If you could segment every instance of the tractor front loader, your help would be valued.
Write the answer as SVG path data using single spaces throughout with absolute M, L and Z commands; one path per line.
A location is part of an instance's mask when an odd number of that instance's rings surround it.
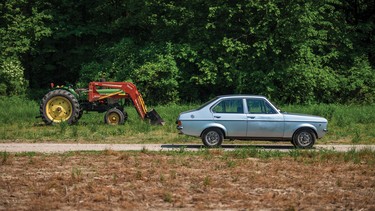
M 130 99 L 141 119 L 145 120 L 149 120 L 151 124 L 157 124 L 164 125 L 164 121 L 154 109 L 148 112 L 142 97 L 135 85 L 129 82 L 89 82 L 89 88 L 84 88 L 74 89 L 70 86 L 67 87 L 61 86 L 54 87 L 53 83 L 51 86 L 52 90 L 50 91 L 44 96 L 40 105 L 40 116 L 46 124 L 59 123 L 65 121 L 69 124 L 75 124 L 82 116 L 84 111 L 106 112 L 104 118 L 105 123 L 113 125 L 124 124 L 128 117 L 127 113 L 124 109 L 125 99 Z

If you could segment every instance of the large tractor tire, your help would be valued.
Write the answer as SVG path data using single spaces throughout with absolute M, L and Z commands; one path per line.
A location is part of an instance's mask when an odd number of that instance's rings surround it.
M 73 124 L 77 122 L 80 116 L 80 106 L 78 101 L 73 94 L 66 90 L 61 89 L 57 89 L 49 92 L 44 96 L 40 105 L 40 113 L 44 122 L 48 125 L 55 123 L 67 122 L 69 124 Z

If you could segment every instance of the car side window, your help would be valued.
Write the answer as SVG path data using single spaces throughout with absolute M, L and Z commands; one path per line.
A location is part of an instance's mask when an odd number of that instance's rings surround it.
M 212 108 L 212 111 L 215 113 L 244 113 L 243 108 L 243 103 L 242 99 L 226 99 L 220 102 Z
M 277 113 L 271 106 L 268 102 L 262 99 L 246 99 L 249 113 L 254 114 L 275 114 Z

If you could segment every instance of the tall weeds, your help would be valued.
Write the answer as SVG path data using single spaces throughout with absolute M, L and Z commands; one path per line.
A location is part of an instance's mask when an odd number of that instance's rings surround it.
M 322 116 L 328 119 L 329 123 L 329 132 L 322 141 L 328 142 L 331 141 L 342 141 L 352 143 L 375 143 L 375 130 L 372 129 L 375 127 L 375 105 L 347 105 L 325 104 L 319 104 L 317 105 L 308 105 L 304 106 L 292 105 L 283 106 L 281 109 L 290 112 L 303 113 L 315 115 Z
M 95 113 L 97 112 L 84 113 L 77 125 L 71 126 L 63 123 L 50 126 L 46 126 L 40 118 L 35 118 L 39 113 L 39 102 L 33 101 L 20 97 L 0 97 L 0 140 L 11 140 L 52 141 L 64 141 L 71 140 L 84 142 L 113 143 L 186 143 L 186 141 L 201 143 L 200 139 L 183 135 L 178 135 L 175 122 L 180 112 L 190 110 L 200 106 L 196 104 L 188 104 L 182 105 L 172 104 L 152 107 L 148 105 L 148 110 L 155 109 L 166 122 L 165 126 L 157 126 L 151 125 L 146 121 L 142 121 L 133 106 L 125 107 L 129 117 L 127 121 L 124 125 L 116 126 L 111 126 L 104 124 L 103 118 L 105 113 Z M 318 104 L 305 106 L 295 105 L 287 105 L 281 106 L 281 110 L 291 113 L 301 113 L 322 116 L 328 119 L 329 123 L 329 133 L 321 140 L 316 143 L 326 143 L 333 142 L 367 144 L 375 142 L 375 106 L 367 105 L 354 105 Z

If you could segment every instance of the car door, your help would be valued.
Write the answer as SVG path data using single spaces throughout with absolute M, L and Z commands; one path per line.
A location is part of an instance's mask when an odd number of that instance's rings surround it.
M 284 119 L 283 115 L 278 112 L 268 101 L 263 98 L 248 98 L 246 100 L 247 112 L 248 110 L 247 117 L 247 137 L 260 138 L 274 138 L 283 137 L 284 133 Z
M 226 128 L 227 132 L 226 137 L 246 137 L 247 123 L 247 115 L 244 111 L 244 106 L 245 102 L 243 98 L 234 98 L 232 99 L 223 99 L 213 106 L 211 110 L 213 114 L 213 118 L 214 122 L 222 125 Z

